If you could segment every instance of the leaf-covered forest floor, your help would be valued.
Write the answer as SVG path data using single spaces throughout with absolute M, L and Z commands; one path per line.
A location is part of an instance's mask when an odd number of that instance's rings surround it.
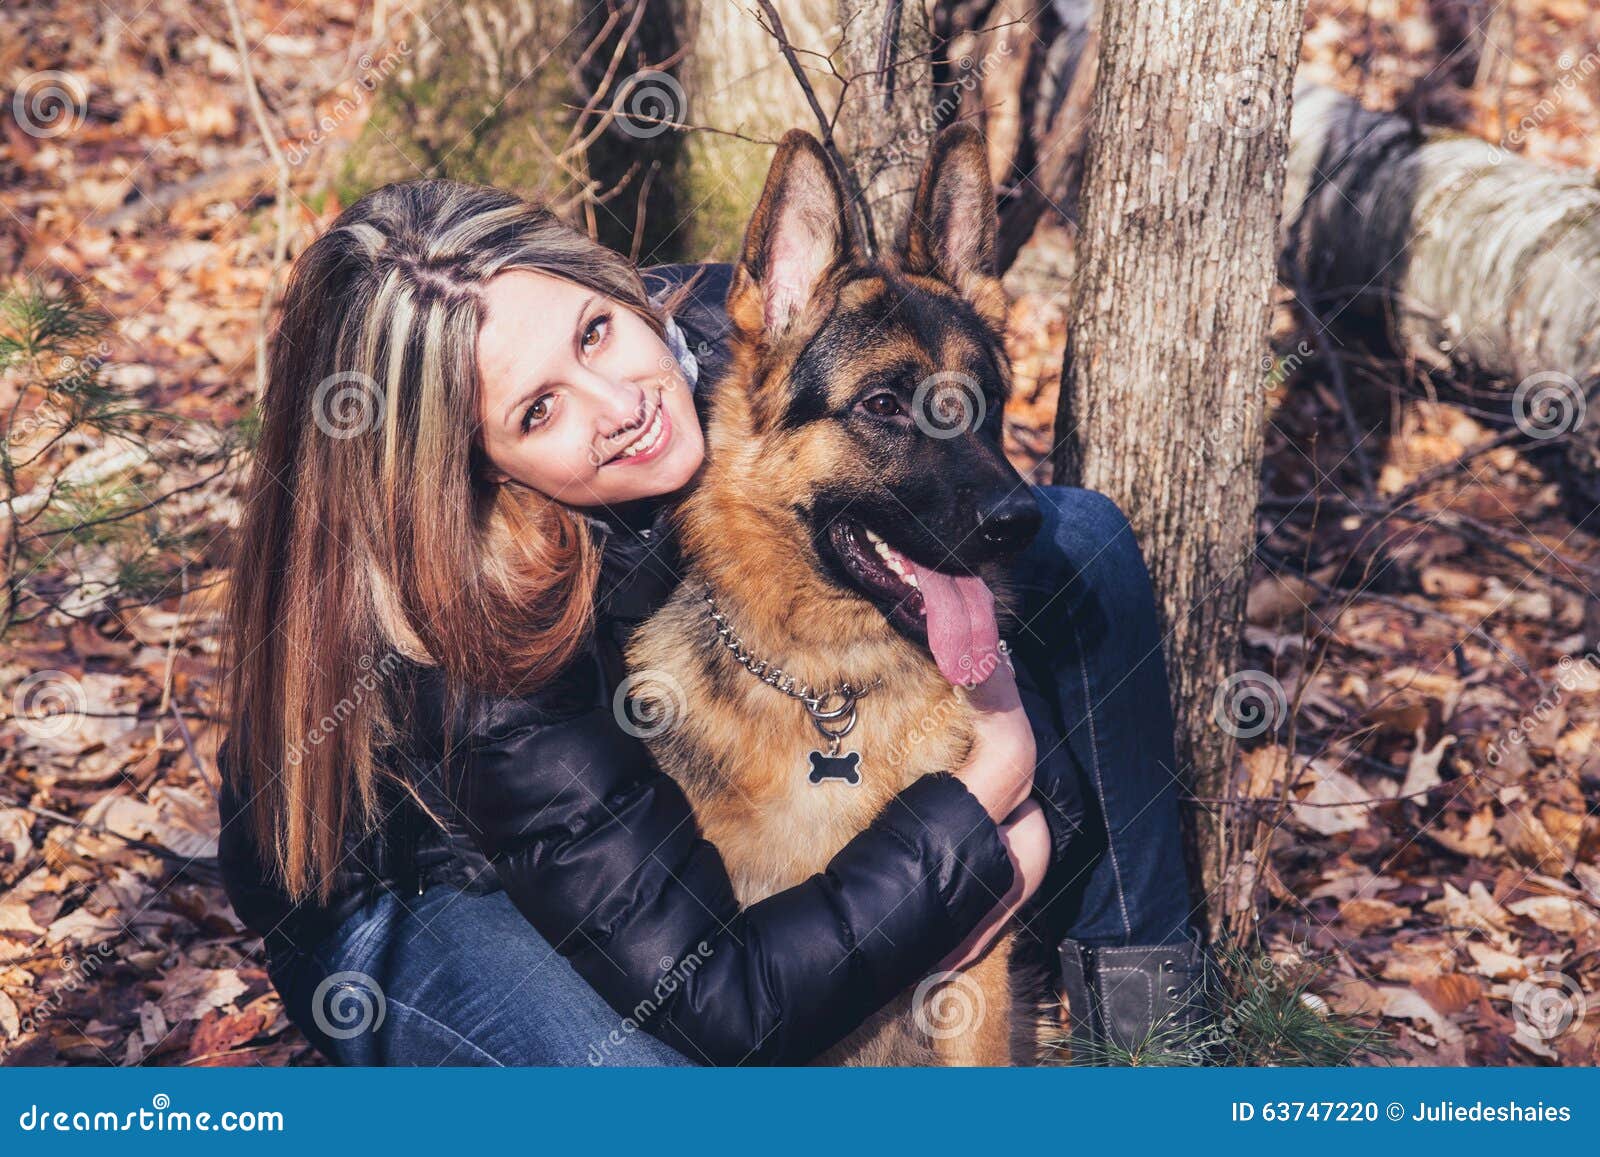
M 1589 604 L 1600 559 L 1493 403 L 1447 402 L 1423 371 L 1322 333 L 1285 295 L 1275 313 L 1259 560 L 1250 589 L 1245 662 L 1277 726 L 1246 742 L 1240 780 L 1263 823 L 1259 932 L 1277 960 L 1323 960 L 1315 990 L 1334 1010 L 1371 1017 L 1395 1035 L 1400 1064 L 1588 1064 L 1596 1062 L 1600 983 L 1600 662 Z M 67 133 L 36 135 L 0 118 L 0 277 L 73 286 L 110 321 L 91 347 L 106 380 L 140 407 L 164 413 L 159 445 L 118 484 L 163 505 L 163 537 L 145 551 L 182 550 L 182 559 L 133 559 L 166 578 L 147 605 L 108 613 L 91 586 L 10 628 L 0 661 L 0 1060 L 18 1064 L 315 1064 L 266 980 L 257 943 L 233 918 L 215 873 L 216 622 L 241 458 L 213 448 L 248 415 L 255 397 L 260 304 L 276 266 L 275 179 L 245 95 L 224 7 L 158 0 L 122 21 L 95 6 L 38 4 L 0 11 L 0 87 L 7 95 L 39 72 L 69 71 L 87 84 L 85 115 Z M 1592 58 L 1600 21 L 1581 0 L 1525 2 L 1511 21 L 1471 2 L 1315 3 L 1308 24 L 1302 73 L 1385 107 L 1501 141 L 1546 163 L 1600 167 L 1600 89 Z M 242 2 L 256 84 L 296 152 L 286 223 L 293 251 L 340 210 L 328 177 L 366 115 L 360 77 L 381 50 L 365 8 L 344 0 Z M 1038 273 L 1070 265 L 1071 230 L 1042 227 L 1012 279 L 1017 392 L 1008 414 L 1008 449 L 1030 468 L 1048 446 L 1063 347 L 1066 283 Z M 127 541 L 75 540 L 50 561 L 80 589 L 129 564 Z M 1343 379 L 1358 413 L 1383 425 L 1353 446 L 1337 397 Z M 83 430 L 66 449 L 88 469 L 107 448 Z M 0 408 L 17 401 L 17 383 L 0 377 Z

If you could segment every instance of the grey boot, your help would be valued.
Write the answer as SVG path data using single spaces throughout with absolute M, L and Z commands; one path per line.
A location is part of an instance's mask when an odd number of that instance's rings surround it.
M 1197 941 L 1163 946 L 1093 947 L 1065 938 L 1058 946 L 1061 985 L 1072 1017 L 1070 1043 L 1075 1063 L 1106 1064 L 1130 1054 L 1163 1063 L 1205 1064 L 1216 1018 L 1208 1002 L 1213 979 L 1208 952 Z

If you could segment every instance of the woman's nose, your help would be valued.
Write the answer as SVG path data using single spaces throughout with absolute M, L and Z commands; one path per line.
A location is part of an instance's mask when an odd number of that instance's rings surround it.
M 590 370 L 585 373 L 584 392 L 589 396 L 595 438 L 608 441 L 619 433 L 636 425 L 642 418 L 645 409 L 646 393 L 640 386 L 632 381 L 618 380 L 601 372 Z

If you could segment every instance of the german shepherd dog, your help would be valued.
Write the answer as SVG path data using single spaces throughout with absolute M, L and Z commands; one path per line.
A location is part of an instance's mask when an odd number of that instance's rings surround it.
M 689 796 L 704 834 L 722 853 L 741 903 L 753 903 L 815 875 L 915 777 L 960 766 L 973 743 L 967 690 L 1004 662 L 996 614 L 1005 560 L 1028 543 L 1041 521 L 1035 498 L 1001 450 L 1002 411 L 1012 376 L 1002 343 L 1008 302 L 994 271 L 996 215 L 983 138 L 970 126 L 954 126 L 938 135 L 920 177 L 909 224 L 891 254 L 869 260 L 852 230 L 840 179 L 819 142 L 799 129 L 781 139 L 727 293 L 732 361 L 710 400 L 707 456 L 698 484 L 673 513 L 686 575 L 667 603 L 634 632 L 626 652 L 638 711 L 671 722 L 649 741 L 656 758 Z M 876 1065 L 1005 1065 L 1013 1061 L 1013 1004 L 1009 929 L 970 967 L 905 992 L 817 1063 Z M 943 1024 L 939 1006 L 964 1008 L 966 1024 Z

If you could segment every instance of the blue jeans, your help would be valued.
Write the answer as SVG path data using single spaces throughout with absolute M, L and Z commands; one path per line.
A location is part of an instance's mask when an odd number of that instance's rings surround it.
M 1015 635 L 1015 661 L 1029 666 L 1046 703 L 1027 705 L 1036 735 L 1040 775 L 1075 776 L 1083 814 L 1079 837 L 1072 842 L 1067 868 L 1051 872 L 1035 901 L 1045 911 L 1044 930 L 1094 946 L 1164 946 L 1191 938 L 1189 876 L 1182 843 L 1173 715 L 1154 595 L 1142 555 L 1126 518 L 1111 500 L 1095 491 L 1049 486 L 1032 488 L 1044 516 L 1040 529 L 1012 571 L 1019 627 Z
M 1051 873 L 1038 896 L 1038 918 L 1050 932 L 1099 946 L 1172 944 L 1188 935 L 1189 888 L 1180 835 L 1172 717 L 1155 605 L 1145 565 L 1126 520 L 1111 501 L 1093 491 L 1036 486 L 1044 523 L 1013 571 L 1020 627 L 1015 633 L 1017 662 L 1029 664 L 1042 697 L 1028 707 L 1039 743 L 1040 775 L 1073 776 L 1083 805 L 1068 865 Z M 436 886 L 417 899 L 386 895 L 361 910 L 314 952 L 274 961 L 272 971 L 291 1017 L 325 1054 L 342 1064 L 364 1065 L 687 1065 L 695 1063 L 613 1011 L 500 893 L 474 895 Z

